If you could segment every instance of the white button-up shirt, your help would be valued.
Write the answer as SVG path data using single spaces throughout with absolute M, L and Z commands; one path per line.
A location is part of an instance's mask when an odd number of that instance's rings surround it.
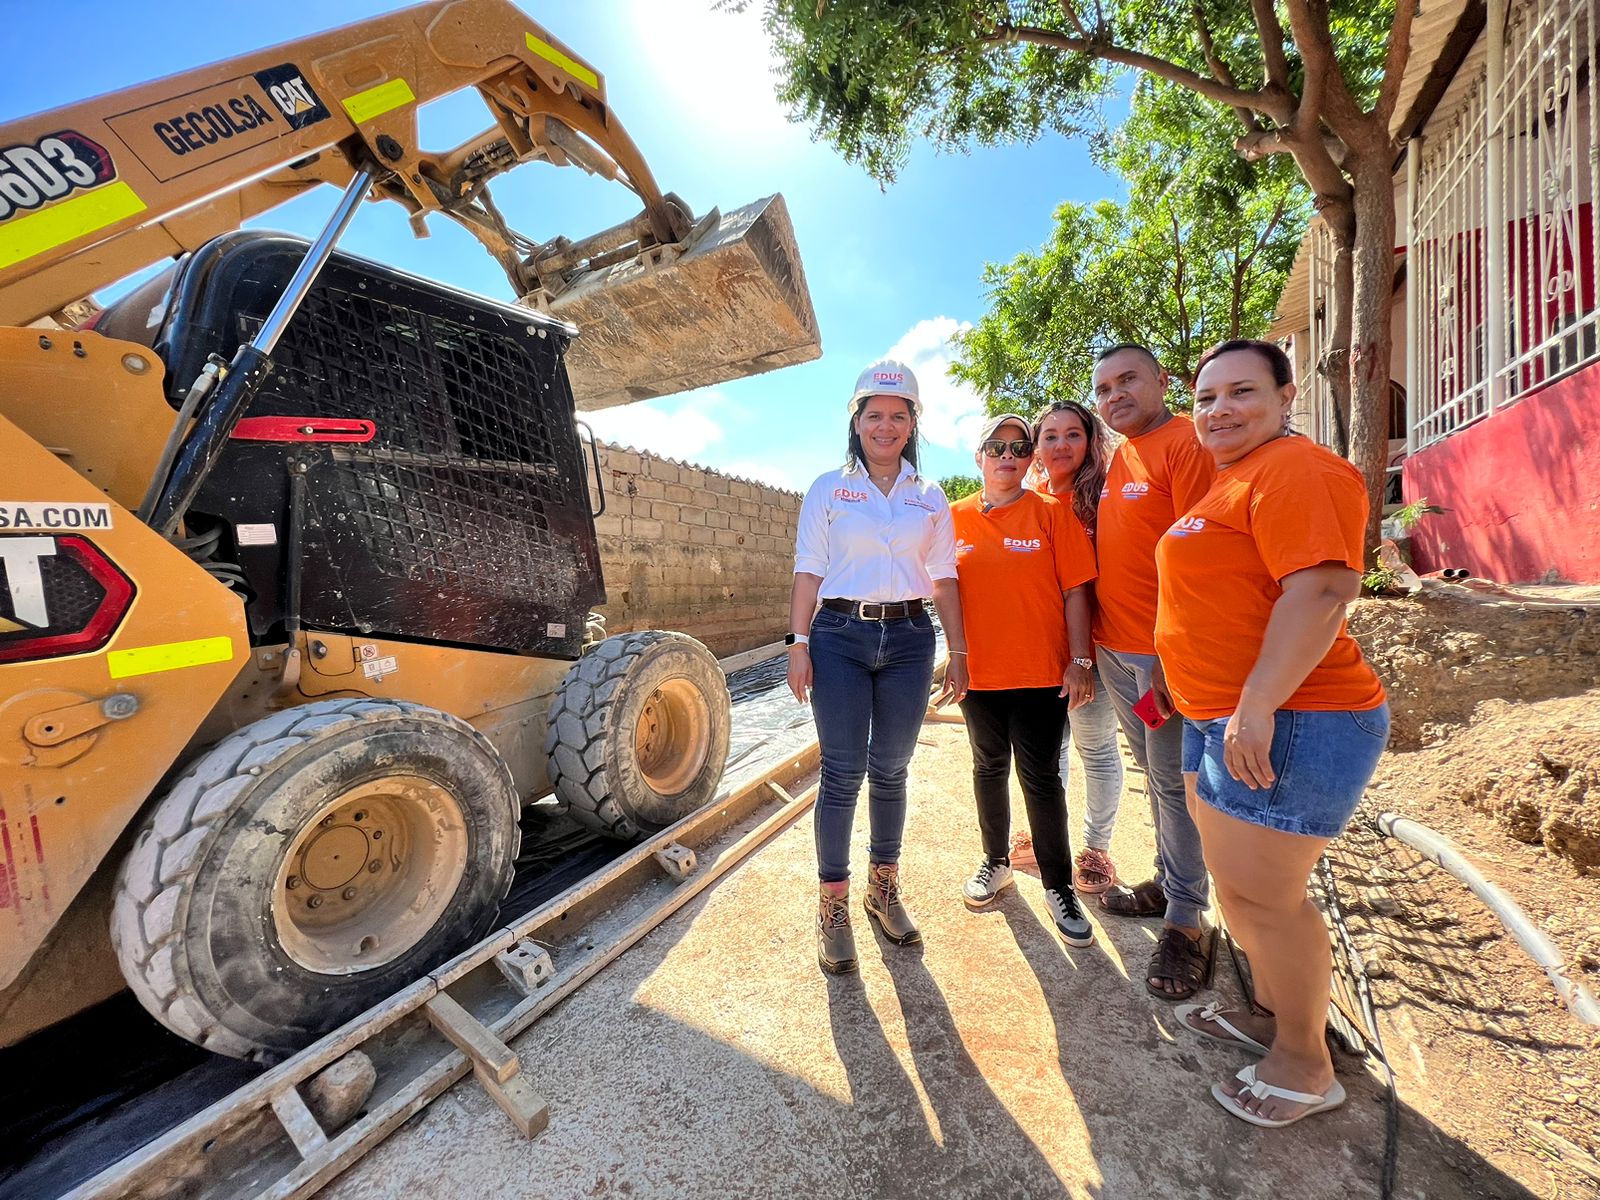
M 870 480 L 861 465 L 820 475 L 807 492 L 798 520 L 795 572 L 812 574 L 823 578 L 818 597 L 883 602 L 932 597 L 933 581 L 957 577 L 953 528 L 947 499 L 938 484 L 920 476 L 903 457 L 900 474 L 887 496 Z

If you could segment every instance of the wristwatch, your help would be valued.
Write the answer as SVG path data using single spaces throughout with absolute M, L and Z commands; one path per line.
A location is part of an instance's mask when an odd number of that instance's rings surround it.
M 797 645 L 808 645 L 809 641 L 809 636 L 805 634 L 798 634 L 791 632 L 785 634 L 784 643 L 786 647 L 791 647 Z
M 1071 665 L 1082 667 L 1086 670 L 1093 670 L 1094 662 L 1093 658 L 1081 657 L 1073 657 L 1070 659 Z

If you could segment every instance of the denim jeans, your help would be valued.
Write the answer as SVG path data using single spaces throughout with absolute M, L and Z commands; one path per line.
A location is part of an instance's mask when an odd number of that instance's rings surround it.
M 1153 731 L 1133 711 L 1134 704 L 1150 688 L 1155 656 L 1117 652 L 1102 646 L 1098 650 L 1099 668 L 1111 696 L 1112 704 L 1136 762 L 1144 770 L 1156 840 L 1156 876 L 1167 898 L 1166 919 L 1170 924 L 1193 928 L 1200 924 L 1201 914 L 1209 908 L 1209 883 L 1198 831 L 1188 810 L 1182 769 L 1184 721 L 1177 713 Z
M 1010 781 L 1013 756 L 1022 788 L 1041 879 L 1046 888 L 1063 891 L 1071 889 L 1071 854 L 1064 789 L 1057 767 L 1067 699 L 1059 696 L 1057 687 L 969 691 L 961 703 L 973 757 L 973 781 L 980 833 L 986 858 L 991 862 L 1008 860 L 1010 833 Z
M 812 702 L 821 754 L 820 785 L 813 818 L 820 880 L 826 883 L 849 879 L 850 840 L 856 803 L 864 777 L 868 783 L 870 837 L 869 856 L 874 863 L 898 862 L 905 819 L 908 768 L 926 709 L 932 677 L 935 639 L 931 618 L 926 612 L 903 620 L 867 621 L 822 608 L 812 620 L 809 652 L 813 670 Z
M 1094 672 L 1095 698 L 1090 703 L 1070 712 L 1066 721 L 1071 743 L 1063 742 L 1059 762 L 1059 773 L 1064 789 L 1070 780 L 1070 758 L 1074 747 L 1084 769 L 1086 800 L 1084 841 L 1088 847 L 1103 850 L 1109 849 L 1124 782 L 1124 772 L 1117 736 L 1118 722 L 1108 689 L 1104 683 L 1097 664 Z
M 1275 778 L 1270 786 L 1258 789 L 1233 778 L 1225 766 L 1223 739 L 1229 717 L 1185 722 L 1184 769 L 1197 774 L 1197 793 L 1202 801 L 1231 817 L 1281 832 L 1331 840 L 1341 834 L 1358 806 L 1388 740 L 1391 713 L 1386 702 L 1373 709 L 1361 711 L 1300 711 L 1280 709 L 1274 715 L 1274 731 L 1268 755 Z

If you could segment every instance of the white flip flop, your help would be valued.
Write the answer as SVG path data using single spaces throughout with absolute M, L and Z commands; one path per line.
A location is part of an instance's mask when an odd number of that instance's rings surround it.
M 1256 1078 L 1256 1066 L 1248 1065 L 1237 1072 L 1236 1078 L 1247 1086 L 1242 1091 L 1258 1099 L 1275 1098 L 1309 1106 L 1295 1116 L 1280 1120 L 1264 1118 L 1243 1108 L 1235 1097 L 1228 1096 L 1220 1084 L 1212 1085 L 1212 1094 L 1219 1104 L 1231 1114 L 1253 1125 L 1268 1128 L 1280 1128 L 1294 1123 L 1309 1116 L 1339 1107 L 1346 1099 L 1346 1091 L 1336 1079 L 1327 1092 L 1321 1095 L 1305 1093 L 1270 1085 Z
M 1245 1034 L 1223 1016 L 1225 1011 L 1217 1001 L 1206 1005 L 1190 1004 L 1177 1007 L 1174 1012 L 1179 1022 L 1198 1035 L 1230 1045 L 1237 1045 L 1263 1055 L 1269 1052 L 1270 1047 Z M 1198 1027 L 1190 1022 L 1191 1015 L 1219 1026 L 1229 1037 Z

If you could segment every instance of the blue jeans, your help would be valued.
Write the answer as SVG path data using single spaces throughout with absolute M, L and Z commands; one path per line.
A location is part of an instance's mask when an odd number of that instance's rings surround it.
M 1224 762 L 1223 737 L 1229 719 L 1185 720 L 1184 769 L 1197 774 L 1197 793 L 1203 802 L 1228 816 L 1277 831 L 1330 840 L 1342 833 L 1369 782 L 1388 739 L 1391 715 L 1387 703 L 1366 711 L 1276 711 L 1269 757 L 1275 779 L 1272 785 L 1258 790 L 1232 777 Z
M 1084 841 L 1088 847 L 1103 850 L 1109 849 L 1124 782 L 1124 771 L 1117 738 L 1118 721 L 1109 693 L 1097 665 L 1094 672 L 1095 700 L 1069 713 L 1067 723 L 1071 744 L 1063 743 L 1059 763 L 1059 771 L 1064 789 L 1070 780 L 1070 755 L 1074 747 L 1082 763 L 1085 777 L 1086 804 Z
M 849 879 L 850 839 L 857 799 L 864 777 L 868 782 L 870 836 L 868 857 L 877 864 L 898 862 L 906 813 L 907 773 L 926 708 L 932 678 L 935 638 L 931 618 L 926 612 L 903 620 L 868 621 L 821 608 L 812 621 L 809 652 L 813 670 L 812 702 L 821 754 L 820 786 L 813 817 L 820 881 L 830 883 Z
M 1184 721 L 1176 714 L 1153 731 L 1132 711 L 1135 703 L 1149 689 L 1156 656 L 1117 652 L 1102 646 L 1098 650 L 1099 669 L 1110 693 L 1112 704 L 1135 761 L 1146 774 L 1146 786 L 1156 838 L 1156 877 L 1166 895 L 1166 922 L 1190 928 L 1199 926 L 1202 913 L 1209 908 L 1209 883 L 1199 834 L 1188 808 L 1183 776 Z

